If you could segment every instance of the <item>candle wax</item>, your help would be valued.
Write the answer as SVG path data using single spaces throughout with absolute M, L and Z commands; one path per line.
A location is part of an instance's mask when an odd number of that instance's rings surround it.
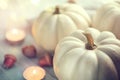
M 25 37 L 25 32 L 22 30 L 16 29 L 12 29 L 8 31 L 7 30 L 5 37 L 6 35 L 6 39 L 9 41 L 13 42 L 17 42 L 23 40 Z
M 46 74 L 44 69 L 38 66 L 32 66 L 30 67 L 29 67 L 26 69 L 25 70 L 23 73 L 23 77 L 27 80 L 40 80 L 44 78 L 45 74 Z

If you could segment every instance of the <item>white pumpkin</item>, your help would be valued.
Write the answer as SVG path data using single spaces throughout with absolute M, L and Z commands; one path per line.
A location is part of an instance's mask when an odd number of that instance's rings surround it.
M 60 6 L 50 8 L 42 12 L 39 17 L 35 22 L 33 25 L 32 29 L 32 33 L 35 40 L 38 45 L 44 49 L 50 51 L 55 49 L 56 45 L 59 41 L 60 40 L 64 37 L 68 35 L 77 29 L 83 29 L 83 30 L 89 27 L 87 26 L 90 26 L 91 22 L 90 18 L 83 8 L 73 3 L 66 3 L 68 4 L 58 5 Z
M 110 2 L 113 2 L 115 0 L 76 0 L 76 3 L 81 5 L 87 12 L 91 17 L 93 17 L 97 9 L 101 7 L 103 5 Z
M 114 34 L 108 31 L 105 31 L 101 32 L 93 28 L 89 28 L 84 31 L 78 30 L 77 30 L 69 36 L 66 37 L 59 42 L 56 48 L 54 56 L 53 63 L 54 71 L 59 80 L 120 80 L 120 41 L 117 39 L 116 38 Z
M 106 4 L 99 9 L 98 9 L 96 14 L 93 18 L 93 22 L 91 23 L 93 23 L 93 27 L 99 29 L 100 31 L 104 31 L 107 30 L 112 32 L 116 35 L 119 40 L 120 38 L 120 3 L 119 2 L 116 2 L 112 3 Z

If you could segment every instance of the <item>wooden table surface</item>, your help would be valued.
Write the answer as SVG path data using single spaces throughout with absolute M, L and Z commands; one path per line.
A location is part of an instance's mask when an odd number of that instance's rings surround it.
M 33 38 L 32 37 L 28 32 L 27 35 L 23 43 L 18 45 L 10 45 L 10 44 L 6 42 L 4 34 L 6 33 L 2 32 L 4 33 L 1 32 L 0 39 L 0 80 L 26 80 L 22 77 L 24 76 L 22 75 L 24 70 L 26 70 L 24 69 L 30 66 L 33 66 L 38 65 L 38 58 L 32 58 L 34 59 L 27 58 L 27 57 L 23 55 L 21 50 L 23 46 L 29 45 L 33 44 L 31 45 L 36 45 Z M 4 55 L 6 54 L 9 53 L 15 55 L 17 59 L 17 61 L 13 67 L 9 69 L 4 69 L 2 66 L 4 59 Z M 46 75 L 44 79 L 42 80 L 57 80 L 56 76 L 55 75 L 52 67 L 43 67 L 46 71 Z

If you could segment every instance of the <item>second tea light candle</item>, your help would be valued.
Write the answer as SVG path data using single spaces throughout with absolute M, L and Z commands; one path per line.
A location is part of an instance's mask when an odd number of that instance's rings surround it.
M 11 29 L 6 32 L 5 36 L 6 40 L 10 42 L 15 43 L 23 41 L 26 35 L 24 31 L 23 30 L 14 28 L 15 29 Z
M 41 80 L 45 77 L 46 73 L 44 69 L 42 67 L 36 66 L 31 66 L 27 68 L 26 68 L 24 72 L 23 73 L 23 77 L 27 80 Z

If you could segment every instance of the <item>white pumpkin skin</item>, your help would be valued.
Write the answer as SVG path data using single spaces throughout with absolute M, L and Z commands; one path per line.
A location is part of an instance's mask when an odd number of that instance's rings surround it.
M 113 2 L 115 0 L 76 0 L 76 3 L 81 5 L 87 12 L 91 17 L 92 18 L 95 14 L 97 9 L 101 7 L 103 5 L 110 2 Z
M 110 32 L 106 31 L 101 32 L 93 28 L 89 28 L 85 30 L 85 32 L 78 30 L 71 34 L 71 36 L 66 37 L 59 42 L 56 48 L 54 57 L 53 61 L 53 65 L 54 71 L 59 80 L 120 80 L 120 41 L 117 39 L 116 38 L 114 34 Z M 96 46 L 97 47 L 92 50 L 86 49 L 86 44 L 88 43 L 88 39 L 86 37 L 83 33 L 89 33 L 92 35 L 94 42 L 94 43 Z
M 84 9 L 77 5 L 72 3 L 67 3 L 69 4 L 66 4 L 59 6 L 59 13 L 55 13 L 54 15 L 55 9 L 55 7 L 49 9 L 42 12 L 39 17 L 35 22 L 32 28 L 32 32 L 33 36 L 35 39 L 36 43 L 44 49 L 50 51 L 55 49 L 56 45 L 59 41 L 60 40 L 64 37 L 68 35 L 74 31 L 79 28 L 79 29 L 83 29 L 83 30 L 87 28 L 88 28 L 88 27 L 91 23 L 90 19 L 88 15 L 85 11 Z
M 93 23 L 93 27 L 100 30 L 101 31 L 105 31 L 106 30 L 110 31 L 114 33 L 119 40 L 120 38 L 120 4 L 116 2 L 111 3 L 107 4 L 106 4 L 99 9 L 98 9 L 96 14 L 93 18 L 93 22 L 91 23 Z

